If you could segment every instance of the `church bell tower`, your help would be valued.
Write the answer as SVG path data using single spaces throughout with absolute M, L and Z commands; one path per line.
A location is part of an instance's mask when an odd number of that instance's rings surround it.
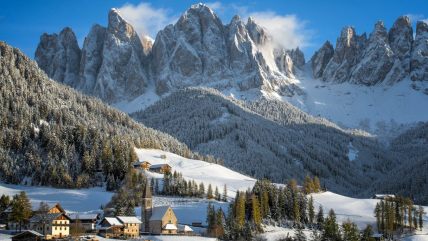
M 147 179 L 146 183 L 142 198 L 141 213 L 142 224 L 141 229 L 143 233 L 150 233 L 150 219 L 152 215 L 152 209 L 153 205 L 152 200 L 152 194 L 150 186 L 150 181 L 148 180 Z

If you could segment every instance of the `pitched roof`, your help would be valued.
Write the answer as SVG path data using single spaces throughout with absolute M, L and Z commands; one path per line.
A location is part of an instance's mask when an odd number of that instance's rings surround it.
M 181 224 L 177 225 L 179 230 L 181 231 L 188 232 L 193 232 L 194 230 L 187 225 L 179 225 Z
M 37 214 L 33 216 L 30 220 L 30 222 L 35 223 L 40 222 L 44 220 L 48 221 L 49 222 L 53 222 L 51 221 L 55 220 L 61 216 L 63 216 L 67 218 L 67 219 L 71 219 L 68 216 L 62 213 L 49 213 L 45 214 Z
M 161 168 L 166 165 L 166 166 L 170 167 L 170 165 L 163 163 L 165 164 L 155 164 L 150 166 L 150 169 L 157 169 Z
M 140 224 L 142 223 L 137 217 L 133 216 L 117 216 L 117 219 L 121 222 L 125 224 L 126 223 L 135 223 Z
M 177 230 L 177 226 L 173 224 L 169 223 L 165 225 L 164 225 L 163 229 L 168 230 Z
M 115 217 L 105 217 L 104 220 L 106 220 L 110 226 L 123 226 L 123 224 Z
M 162 220 L 162 219 L 167 211 L 170 207 L 171 206 L 157 206 L 159 207 L 154 207 L 152 210 L 152 215 L 150 219 L 150 221 L 157 221 Z
M 72 213 L 67 216 L 69 216 L 71 220 L 94 220 L 98 218 L 99 216 L 99 214 L 95 213 L 94 214 L 80 213 Z
M 25 234 L 29 233 L 35 236 L 42 237 L 43 237 L 43 235 L 35 231 L 31 230 L 28 230 L 24 231 L 12 237 L 18 237 Z

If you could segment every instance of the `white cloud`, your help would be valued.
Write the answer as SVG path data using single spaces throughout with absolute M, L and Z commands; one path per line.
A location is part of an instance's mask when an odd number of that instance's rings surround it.
M 208 2 L 204 4 L 206 5 L 214 11 L 222 11 L 224 8 L 223 4 L 221 2 L 217 1 L 215 2 Z
M 143 2 L 137 5 L 130 4 L 126 4 L 119 8 L 120 14 L 124 18 L 134 27 L 138 34 L 143 35 L 147 35 L 151 37 L 151 38 L 155 38 L 158 31 L 162 29 L 167 25 L 173 23 L 177 18 L 177 16 L 172 14 L 169 10 L 161 8 L 156 8 L 152 7 L 149 3 L 143 3 Z
M 301 48 L 306 46 L 309 44 L 311 33 L 311 31 L 305 29 L 305 22 L 299 19 L 298 19 L 296 15 L 278 15 L 277 13 L 269 11 L 264 12 L 253 12 L 248 14 L 255 19 L 255 22 L 267 29 L 268 33 L 272 36 L 273 41 L 275 45 L 288 49 L 299 47 Z
M 239 15 L 244 19 L 249 17 L 253 17 L 257 23 L 267 29 L 273 40 L 276 45 L 288 49 L 308 46 L 312 32 L 306 29 L 305 25 L 305 21 L 300 20 L 296 15 L 281 15 L 271 11 L 256 11 L 252 12 L 245 6 L 239 6 L 235 4 L 224 4 L 219 1 L 204 3 L 219 15 Z M 137 32 L 141 35 L 147 35 L 154 38 L 159 30 L 163 29 L 167 25 L 175 22 L 182 13 L 175 13 L 168 9 L 159 8 L 155 8 L 148 3 L 141 3 L 136 5 L 130 4 L 126 4 L 119 8 L 121 15 L 134 26 Z

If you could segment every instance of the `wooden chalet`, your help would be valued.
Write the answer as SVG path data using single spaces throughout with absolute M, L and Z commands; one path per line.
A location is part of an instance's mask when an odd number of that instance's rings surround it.
M 71 224 L 75 224 L 78 222 L 80 222 L 81 226 L 85 229 L 85 232 L 95 232 L 96 230 L 96 225 L 97 223 L 100 219 L 100 214 L 94 213 L 96 214 L 77 213 L 76 213 L 69 214 L 69 215 L 71 222 Z
M 149 171 L 158 173 L 163 174 L 167 173 L 171 173 L 172 169 L 172 167 L 170 165 L 166 164 L 154 164 L 156 165 L 151 165 L 149 169 Z
M 119 216 L 117 217 L 106 217 L 100 222 L 99 226 L 99 234 L 106 238 L 135 238 L 139 237 L 141 221 L 137 218 L 133 216 Z
M 150 169 L 151 165 L 152 164 L 147 161 L 142 161 L 144 162 L 137 162 L 133 164 L 134 168 L 143 170 L 147 170 L 146 171 Z

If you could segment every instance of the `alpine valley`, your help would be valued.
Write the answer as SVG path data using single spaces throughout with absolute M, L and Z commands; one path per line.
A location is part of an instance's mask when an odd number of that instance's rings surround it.
M 412 198 L 415 204 L 428 206 L 428 23 L 418 20 L 415 30 L 409 17 L 400 15 L 389 29 L 381 21 L 375 22 L 371 33 L 358 33 L 354 27 L 347 26 L 340 30 L 336 43 L 326 42 L 308 59 L 299 48 L 284 48 L 270 32 L 253 18 L 243 19 L 236 15 L 226 24 L 207 5 L 201 3 L 190 6 L 176 21 L 158 32 L 155 39 L 140 35 L 119 9 L 110 9 L 107 26 L 94 24 L 80 47 L 76 35 L 69 26 L 57 33 L 43 33 L 32 60 L 5 42 L 0 42 L 0 173 L 0 188 L 11 195 L 24 188 L 38 200 L 37 191 L 62 193 L 65 188 L 79 188 L 87 199 L 96 200 L 95 194 L 109 200 L 113 194 L 100 189 L 117 192 L 127 184 L 129 171 L 134 161 L 170 157 L 169 164 L 186 179 L 219 186 L 229 185 L 229 194 L 214 206 L 228 209 L 227 201 L 239 196 L 239 192 L 262 185 L 255 180 L 268 179 L 278 188 L 293 179 L 302 184 L 307 177 L 318 177 L 325 192 L 314 194 L 317 206 L 342 207 L 341 221 L 358 214 L 352 209 L 361 209 L 363 214 L 357 218 L 359 226 L 374 222 L 373 211 L 377 202 L 368 199 L 376 193 L 388 193 Z M 177 205 L 177 216 L 184 221 L 190 208 Z M 172 200 L 156 197 L 155 205 Z M 197 206 L 205 211 L 208 202 L 202 201 Z M 70 201 L 69 209 L 79 211 Z

